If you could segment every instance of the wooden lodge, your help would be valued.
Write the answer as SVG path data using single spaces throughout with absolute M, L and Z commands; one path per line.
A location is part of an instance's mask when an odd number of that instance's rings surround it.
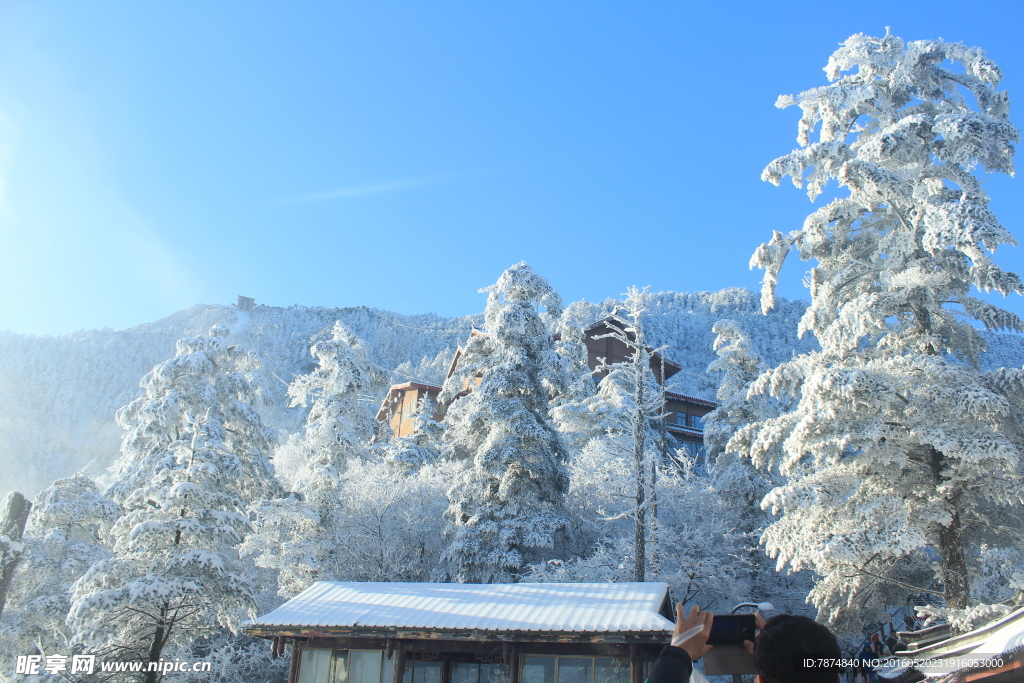
M 674 438 L 682 443 L 691 456 L 697 457 L 703 446 L 703 417 L 718 406 L 717 402 L 665 391 L 666 429 Z M 387 422 L 396 436 L 406 436 L 414 430 L 411 418 L 420 400 L 425 397 L 435 400 L 443 387 L 419 382 L 406 382 L 391 386 L 376 415 L 377 420 Z M 628 348 L 622 341 L 609 336 L 611 318 L 606 318 L 591 325 L 584 330 L 584 341 L 588 354 L 588 365 L 598 379 L 606 374 L 599 369 L 603 362 L 610 364 L 627 360 Z M 667 359 L 661 354 L 652 350 L 651 367 L 657 381 L 662 385 L 682 369 L 680 365 Z M 461 347 L 456 350 L 447 372 L 446 379 L 453 375 L 463 352 Z M 443 413 L 437 411 L 433 417 L 437 420 L 443 419 Z M 481 331 L 473 330 L 471 336 L 483 335 Z M 473 387 L 465 386 L 462 391 L 468 393 Z
M 417 382 L 406 382 L 401 384 L 392 385 L 376 415 L 378 421 L 387 422 L 396 436 L 406 436 L 414 431 L 412 417 L 418 407 L 420 400 L 426 397 L 436 402 L 437 397 L 441 390 L 440 386 Z M 439 420 L 443 417 L 440 412 L 435 412 L 432 419 Z
M 246 635 L 270 639 L 275 657 L 289 645 L 294 649 L 288 683 L 643 683 L 645 667 L 670 639 L 673 626 L 667 583 L 535 584 L 485 584 L 317 582 L 272 612 L 243 625 Z

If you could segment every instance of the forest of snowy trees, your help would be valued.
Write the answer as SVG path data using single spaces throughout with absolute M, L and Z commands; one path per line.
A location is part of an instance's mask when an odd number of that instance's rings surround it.
M 756 251 L 751 264 L 766 270 L 761 297 L 742 289 L 690 294 L 630 289 L 622 300 L 563 303 L 550 281 L 522 262 L 497 275 L 479 315 L 454 319 L 355 309 L 198 306 L 134 330 L 86 332 L 56 339 L 0 334 L 0 422 L 5 492 L 19 490 L 32 500 L 30 513 L 0 529 L 0 680 L 27 680 L 13 671 L 15 656 L 95 654 L 107 659 L 208 661 L 216 681 L 283 681 L 288 658 L 272 659 L 267 644 L 239 635 L 240 623 L 272 609 L 317 581 L 596 582 L 647 580 L 668 582 L 674 600 L 721 612 L 738 602 L 770 600 L 779 611 L 808 613 L 850 637 L 911 597 L 928 598 L 927 615 L 965 631 L 1024 597 L 1024 427 L 1024 322 L 970 292 L 1023 293 L 1024 284 L 991 260 L 996 246 L 1015 242 L 989 209 L 977 170 L 1010 173 L 1016 133 L 996 66 L 979 50 L 941 41 L 906 42 L 885 37 L 852 36 L 828 61 L 829 84 L 778 101 L 802 109 L 797 150 L 768 164 L 763 178 L 776 184 L 786 175 L 815 198 L 831 180 L 849 192 L 811 214 L 801 229 L 776 234 Z M 705 423 L 704 450 L 696 457 L 664 429 L 665 389 L 718 402 Z M 444 384 L 436 402 L 422 400 L 413 417 L 414 432 L 398 437 L 374 417 L 389 386 L 410 380 Z M 811 261 L 809 304 L 776 299 L 773 286 L 789 251 Z M 600 319 L 629 352 L 624 359 L 589 368 L 584 329 Z M 652 369 L 656 353 L 682 366 L 664 387 Z M 188 673 L 149 674 L 146 682 L 191 680 Z M 56 671 L 37 680 L 90 680 Z M 14 520 L 19 497 L 7 496 Z

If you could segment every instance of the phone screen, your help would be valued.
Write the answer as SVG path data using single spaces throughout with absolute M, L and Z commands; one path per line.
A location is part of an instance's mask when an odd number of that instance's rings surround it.
M 707 642 L 711 644 L 737 644 L 747 640 L 754 641 L 756 622 L 754 614 L 743 614 L 741 615 L 714 615 L 711 632 Z

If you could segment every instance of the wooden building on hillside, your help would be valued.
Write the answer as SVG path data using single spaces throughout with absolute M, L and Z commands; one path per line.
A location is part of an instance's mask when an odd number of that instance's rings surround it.
M 245 634 L 270 639 L 275 656 L 291 645 L 293 649 L 289 683 L 643 683 L 645 667 L 671 638 L 673 626 L 667 583 L 535 584 L 479 584 L 318 582 L 271 613 L 244 624 Z
M 692 458 L 703 457 L 703 442 L 704 416 L 719 407 L 716 402 L 666 391 L 664 410 L 667 414 L 666 418 L 666 430 L 681 443 Z
M 401 384 L 392 385 L 376 415 L 376 419 L 381 422 L 387 422 L 396 436 L 404 436 L 414 431 L 412 417 L 418 407 L 420 401 L 424 398 L 428 398 L 436 403 L 437 397 L 441 390 L 441 386 L 417 382 L 406 382 Z M 443 417 L 439 412 L 435 412 L 432 417 L 437 421 Z
M 666 430 L 683 444 L 692 457 L 698 457 L 703 447 L 703 417 L 717 407 L 717 402 L 665 391 Z M 391 387 L 376 415 L 376 419 L 389 424 L 394 434 L 399 437 L 409 435 L 413 430 L 411 417 L 421 399 L 427 397 L 436 402 L 441 386 L 417 382 L 405 382 Z M 607 373 L 599 369 L 603 362 L 609 364 L 626 361 L 629 350 L 624 342 L 608 335 L 613 331 L 609 325 L 614 319 L 609 317 L 596 322 L 584 330 L 584 341 L 588 354 L 588 365 L 598 380 Z M 683 367 L 650 348 L 651 354 L 651 369 L 660 386 L 680 371 Z M 446 379 L 453 375 L 464 352 L 460 346 L 456 351 L 446 374 Z M 474 387 L 467 385 L 462 388 L 462 394 L 469 393 Z M 469 336 L 483 336 L 484 332 L 473 330 Z M 443 413 L 436 412 L 433 419 L 443 419 Z
M 609 323 L 616 323 L 625 330 L 629 339 L 634 340 L 635 336 L 631 334 L 629 328 L 622 322 L 608 316 L 584 329 L 584 340 L 588 354 L 588 366 L 594 372 L 593 376 L 600 380 L 607 372 L 598 369 L 604 361 L 605 365 L 629 361 L 629 347 L 619 339 L 609 335 L 614 331 Z M 661 354 L 648 347 L 648 351 L 651 352 L 650 366 L 657 382 L 662 385 L 682 369 L 680 365 L 666 358 Z

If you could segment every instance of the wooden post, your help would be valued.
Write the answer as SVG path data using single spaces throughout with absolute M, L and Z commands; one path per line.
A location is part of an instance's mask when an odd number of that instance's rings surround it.
M 401 641 L 395 642 L 394 667 L 394 683 L 403 683 L 406 664 L 406 652 L 402 646 Z
M 629 656 L 631 668 L 630 677 L 631 683 L 643 683 L 643 658 L 641 648 L 634 644 L 630 644 L 629 649 Z
M 299 669 L 299 661 L 301 656 L 301 652 L 298 639 L 293 639 L 292 656 L 290 666 L 288 680 L 289 683 L 296 683 Z
M 508 660 L 510 679 L 510 683 L 519 683 L 520 677 L 519 652 L 518 644 L 513 643 L 509 649 L 509 656 Z
M 8 590 L 21 555 L 21 542 L 32 503 L 19 492 L 11 490 L 6 497 L 0 521 L 0 537 L 5 537 L 6 541 L 0 541 L 0 614 L 1 616 L 6 602 Z

